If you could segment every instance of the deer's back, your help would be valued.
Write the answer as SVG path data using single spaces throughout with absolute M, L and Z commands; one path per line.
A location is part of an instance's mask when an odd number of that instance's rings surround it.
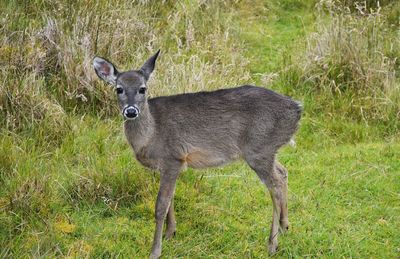
M 211 92 L 202 92 L 155 98 L 149 100 L 150 111 L 156 123 L 156 131 L 155 142 L 159 149 L 164 149 L 169 154 L 188 163 L 191 167 L 205 167 L 218 165 L 241 156 L 244 150 L 252 143 L 257 143 L 280 146 L 288 142 L 295 131 L 300 117 L 300 109 L 297 103 L 287 97 L 266 89 L 253 86 L 243 86 L 235 88 L 218 90 Z

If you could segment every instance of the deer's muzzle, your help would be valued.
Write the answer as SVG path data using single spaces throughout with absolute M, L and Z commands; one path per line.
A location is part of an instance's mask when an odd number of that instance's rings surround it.
M 138 116 L 140 111 L 138 110 L 140 109 L 134 106 L 128 106 L 123 109 L 123 115 L 125 119 L 130 120 L 134 119 Z

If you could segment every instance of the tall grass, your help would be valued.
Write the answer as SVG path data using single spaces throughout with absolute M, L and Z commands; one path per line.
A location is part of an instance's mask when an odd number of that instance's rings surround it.
M 254 13 L 260 18 L 274 8 L 272 4 L 222 1 L 191 1 L 187 3 L 168 1 L 157 3 L 150 1 L 89 1 L 83 2 L 47 1 L 34 0 L 23 2 L 3 2 L 1 29 L 0 71 L 2 78 L 0 85 L 0 125 L 9 130 L 29 130 L 42 127 L 48 140 L 57 140 L 69 129 L 68 114 L 94 113 L 101 116 L 115 114 L 117 110 L 112 91 L 97 80 L 90 63 L 95 54 L 109 57 L 121 70 L 138 67 L 151 54 L 161 47 L 163 53 L 152 81 L 150 95 L 155 96 L 232 86 L 248 82 L 250 78 L 248 61 L 243 54 L 244 46 L 238 38 L 237 19 L 246 19 Z M 367 123 L 383 122 L 396 130 L 399 116 L 399 69 L 400 43 L 396 15 L 396 3 L 388 1 L 381 4 L 388 6 L 385 10 L 368 2 L 340 2 L 323 0 L 317 4 L 317 14 L 321 16 L 317 32 L 309 37 L 305 53 L 295 53 L 292 61 L 285 61 L 279 84 L 285 84 L 291 94 L 295 88 L 300 99 L 312 91 L 315 99 L 310 107 L 311 111 L 335 114 Z M 297 1 L 289 1 L 282 4 L 296 6 Z M 347 6 L 357 7 L 356 12 Z
M 359 5 L 357 14 L 352 13 L 349 8 L 334 4 L 329 1 L 322 1 L 317 4 L 317 9 L 320 16 L 317 31 L 308 37 L 306 51 L 299 59 L 299 66 L 295 66 L 288 70 L 289 78 L 294 69 L 298 71 L 294 73 L 301 94 L 311 94 L 312 98 L 310 110 L 314 113 L 328 114 L 333 117 L 339 117 L 360 122 L 386 125 L 389 132 L 394 132 L 399 128 L 400 110 L 400 32 L 399 27 L 389 21 L 386 14 L 380 9 L 365 9 L 365 5 Z M 329 14 L 329 19 L 325 18 Z
M 114 61 L 121 70 L 137 68 L 147 57 L 160 48 L 162 52 L 155 79 L 151 84 L 151 95 L 157 95 L 217 88 L 223 86 L 235 85 L 248 79 L 248 74 L 244 68 L 247 62 L 240 54 L 240 44 L 232 38 L 230 21 L 233 17 L 229 10 L 234 6 L 227 1 L 192 1 L 185 4 L 173 1 L 165 1 L 161 3 L 150 1 L 84 1 L 73 3 L 66 1 L 37 1 L 22 2 L 3 2 L 2 17 L 8 17 L 1 20 L 1 72 L 2 78 L 0 99 L 1 125 L 11 130 L 18 130 L 27 125 L 35 125 L 45 118 L 56 127 L 64 117 L 56 115 L 74 111 L 92 112 L 100 115 L 115 114 L 114 96 L 110 90 L 99 83 L 92 69 L 91 62 L 94 55 L 102 55 Z

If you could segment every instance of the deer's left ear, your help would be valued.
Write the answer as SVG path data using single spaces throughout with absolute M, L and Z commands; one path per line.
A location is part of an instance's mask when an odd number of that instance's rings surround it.
M 140 70 L 142 71 L 146 79 L 147 80 L 148 80 L 150 76 L 154 69 L 155 65 L 155 63 L 159 55 L 160 51 L 159 49 L 154 55 L 147 60 L 141 68 Z
M 93 66 L 97 75 L 103 80 L 110 84 L 114 86 L 116 86 L 116 82 L 118 74 L 119 73 L 113 64 L 107 60 L 103 58 L 99 57 L 95 57 L 93 60 Z

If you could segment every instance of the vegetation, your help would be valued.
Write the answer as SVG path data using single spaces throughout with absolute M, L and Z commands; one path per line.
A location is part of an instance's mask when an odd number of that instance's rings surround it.
M 136 162 L 125 140 L 113 90 L 99 81 L 92 70 L 91 61 L 95 54 L 109 58 L 122 69 L 137 67 L 160 47 L 162 55 L 150 83 L 150 94 L 154 96 L 230 87 L 246 83 L 261 85 L 303 101 L 305 109 L 295 149 L 287 147 L 279 153 L 279 159 L 289 170 L 289 207 L 291 230 L 280 238 L 280 249 L 276 257 L 302 256 L 395 258 L 400 254 L 400 162 L 400 75 L 400 4 L 396 1 L 367 1 L 361 4 L 354 1 L 302 1 L 298 0 L 238 1 L 125 1 L 49 1 L 45 0 L 13 1 L 0 0 L 0 76 L 0 257 L 51 257 L 60 256 L 83 257 L 146 257 L 150 251 L 153 228 L 153 212 L 159 177 Z M 163 255 L 167 257 L 265 257 L 272 205 L 265 189 L 256 176 L 244 163 L 238 162 L 226 167 L 204 170 L 188 170 L 179 178 L 175 200 L 178 225 L 176 238 L 164 243 Z

